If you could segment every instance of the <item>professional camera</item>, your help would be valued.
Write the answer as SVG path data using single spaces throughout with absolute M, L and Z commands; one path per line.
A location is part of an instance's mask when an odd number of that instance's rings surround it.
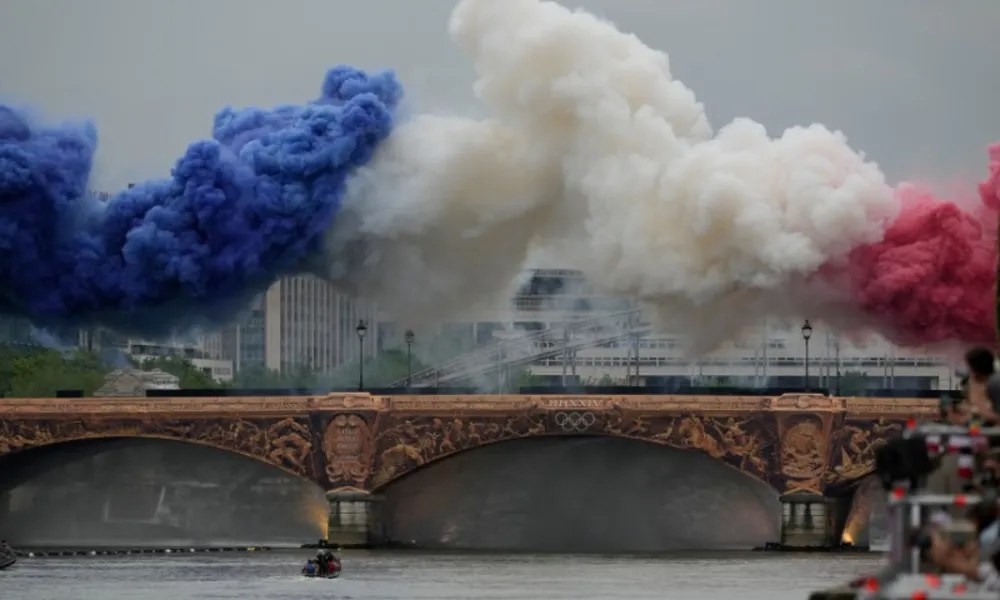
M 920 482 L 940 467 L 942 457 L 950 454 L 962 457 L 957 466 L 960 477 L 978 485 L 992 485 L 997 476 L 992 470 L 983 468 L 984 459 L 996 457 L 1000 452 L 1000 436 L 991 435 L 992 430 L 1000 431 L 996 426 L 985 427 L 975 422 L 964 426 L 933 424 L 909 427 L 902 438 L 891 440 L 876 451 L 875 460 L 875 471 L 886 490 L 890 489 L 900 483 L 909 483 L 911 488 L 921 487 Z
M 975 556 L 984 529 L 997 520 L 998 483 L 995 465 L 991 463 L 1000 444 L 1000 428 L 982 426 L 976 423 L 965 426 L 938 424 L 917 425 L 911 422 L 900 438 L 888 442 L 875 453 L 875 472 L 889 495 L 887 506 L 890 533 L 889 568 L 877 579 L 871 579 L 857 592 L 860 599 L 923 598 L 997 598 L 993 578 L 1000 579 L 993 567 L 994 562 L 1000 563 L 999 542 L 979 549 L 980 557 Z M 971 568 L 953 569 L 954 575 L 933 575 L 938 568 L 948 572 L 953 557 L 961 554 L 962 565 L 972 564 Z M 952 583 L 961 595 L 951 596 L 951 584 L 941 587 L 942 577 Z M 943 547 L 952 553 L 941 559 Z
M 937 461 L 924 437 L 905 437 L 889 441 L 877 450 L 875 456 L 875 471 L 885 489 L 890 490 L 897 484 L 901 482 L 908 482 L 911 488 L 917 487 L 921 481 L 935 469 Z

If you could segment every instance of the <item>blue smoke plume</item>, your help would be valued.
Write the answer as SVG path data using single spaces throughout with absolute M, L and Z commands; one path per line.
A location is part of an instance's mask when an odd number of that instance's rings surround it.
M 322 234 L 335 220 L 350 173 L 370 160 L 377 146 L 391 134 L 402 89 L 392 72 L 367 74 L 347 66 L 328 71 L 318 100 L 302 106 L 282 106 L 271 110 L 226 108 L 216 115 L 212 139 L 192 143 L 176 164 L 170 178 L 140 183 L 104 201 L 87 192 L 98 135 L 90 123 L 38 128 L 26 115 L 0 104 L 0 312 L 29 317 L 36 324 L 103 324 L 130 333 L 157 336 L 180 328 L 232 319 L 241 305 L 280 276 L 308 270 L 308 262 L 322 255 Z

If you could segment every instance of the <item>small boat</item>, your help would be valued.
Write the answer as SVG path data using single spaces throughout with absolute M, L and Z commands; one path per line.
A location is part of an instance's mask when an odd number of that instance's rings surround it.
M 303 576 L 309 578 L 316 578 L 335 579 L 340 576 L 340 571 L 336 571 L 324 574 L 320 574 L 303 572 Z
M 17 561 L 17 555 L 13 553 L 8 553 L 10 554 L 0 555 L 0 570 L 3 570 L 14 565 Z
M 330 557 L 332 570 L 325 570 L 326 572 L 319 572 L 318 567 L 318 561 L 323 559 L 325 565 L 326 558 L 321 555 L 317 559 L 313 559 L 307 562 L 307 566 L 303 568 L 301 572 L 304 577 L 311 578 L 316 578 L 335 579 L 339 577 L 342 569 L 342 564 L 339 557 Z M 307 567 L 314 567 L 310 572 Z
M 338 564 L 337 569 L 325 573 L 321 573 L 316 570 L 309 571 L 304 567 L 301 572 L 303 577 L 310 578 L 316 578 L 335 579 L 339 577 L 342 570 Z

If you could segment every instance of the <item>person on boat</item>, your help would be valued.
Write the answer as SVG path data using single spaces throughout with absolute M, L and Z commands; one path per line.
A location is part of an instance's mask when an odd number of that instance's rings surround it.
M 317 565 L 317 574 L 322 576 L 327 574 L 328 562 L 325 556 L 325 551 L 321 549 L 317 553 L 315 561 Z
M 334 557 L 332 553 L 328 553 L 325 558 L 327 561 L 327 572 L 332 574 L 333 573 L 337 573 L 341 570 L 341 566 L 339 561 Z
M 6 540 L 0 540 L 0 554 L 8 554 L 12 552 L 10 545 L 8 544 Z
M 313 560 L 309 559 L 302 570 L 302 574 L 309 576 L 316 576 L 316 565 Z

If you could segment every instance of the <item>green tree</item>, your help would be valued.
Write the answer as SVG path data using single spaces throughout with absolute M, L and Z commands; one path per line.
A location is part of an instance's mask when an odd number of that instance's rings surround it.
M 149 370 L 158 369 L 178 377 L 179 381 L 179 387 L 183 389 L 212 389 L 222 387 L 209 374 L 192 364 L 189 360 L 179 357 L 159 357 L 140 361 L 135 365 L 142 370 Z
M 241 388 L 273 389 L 274 388 L 286 387 L 285 381 L 280 372 L 260 366 L 253 366 L 241 369 L 235 375 L 231 384 L 232 387 Z
M 839 380 L 839 386 L 835 379 L 834 386 L 839 388 L 839 395 L 843 396 L 856 396 L 863 395 L 867 387 L 868 376 L 865 372 L 857 371 L 846 371 L 841 374 Z
M 80 390 L 86 395 L 92 395 L 95 390 L 103 384 L 107 369 L 96 354 L 82 351 L 64 353 L 55 350 L 37 347 L 26 347 L 4 346 L 0 348 L 0 390 L 4 395 L 18 397 L 51 397 L 61 390 Z
M 281 380 L 286 387 L 303 388 L 311 388 L 320 385 L 320 377 L 316 370 L 309 364 L 302 364 L 286 373 L 281 374 Z
M 609 387 L 616 386 L 622 383 L 611 376 L 611 375 L 606 373 L 593 384 L 594 385 L 600 387 Z
M 241 369 L 235 376 L 230 386 L 235 388 L 258 389 L 270 389 L 309 388 L 321 386 L 320 376 L 310 365 L 304 365 L 285 373 L 260 366 L 254 366 Z
M 515 367 L 513 372 L 514 390 L 524 387 L 538 387 L 547 385 L 546 378 L 533 374 L 529 367 Z
M 44 349 L 39 347 L 21 347 L 4 344 L 0 346 L 0 396 L 9 395 L 15 378 L 17 374 L 17 370 L 16 359 L 30 352 L 44 351 Z
M 702 387 L 727 387 L 732 385 L 733 383 L 729 377 L 723 376 L 706 376 L 699 379 L 698 385 Z
M 366 388 L 372 388 L 385 387 L 399 381 L 405 380 L 407 376 L 407 353 L 405 349 L 390 349 L 382 352 L 364 362 L 364 382 Z M 360 371 L 358 360 L 343 365 L 331 374 L 319 379 L 324 385 L 337 389 L 357 389 Z M 414 374 L 428 368 L 414 356 L 412 360 L 411 371 Z

